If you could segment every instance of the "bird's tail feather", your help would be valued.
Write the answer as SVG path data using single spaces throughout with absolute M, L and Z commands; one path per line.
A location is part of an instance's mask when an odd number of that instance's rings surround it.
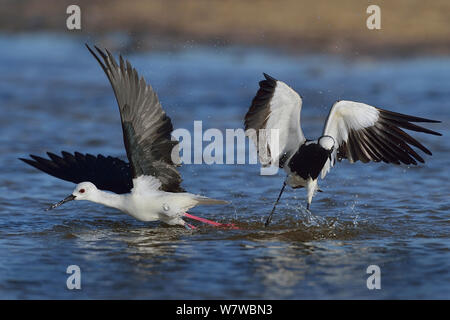
M 200 196 L 196 196 L 195 199 L 198 203 L 200 205 L 213 205 L 226 204 L 230 203 L 228 201 L 216 199 Z

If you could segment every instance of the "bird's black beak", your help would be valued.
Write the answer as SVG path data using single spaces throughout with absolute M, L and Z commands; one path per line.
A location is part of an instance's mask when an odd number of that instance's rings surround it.
M 75 199 L 77 197 L 72 194 L 70 195 L 64 199 L 59 202 L 52 205 L 44 211 L 47 211 L 55 208 L 69 201 L 71 201 Z

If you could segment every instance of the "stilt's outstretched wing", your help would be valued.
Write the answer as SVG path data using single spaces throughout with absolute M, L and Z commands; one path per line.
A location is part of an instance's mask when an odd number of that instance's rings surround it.
M 175 162 L 172 158 L 172 152 L 179 142 L 171 140 L 171 133 L 173 129 L 171 121 L 162 108 L 157 96 L 151 86 L 147 84 L 143 78 L 140 78 L 137 72 L 128 61 L 124 61 L 121 55 L 119 65 L 109 51 L 104 52 L 95 46 L 99 57 L 90 47 L 86 45 L 89 50 L 99 63 L 109 79 L 113 89 L 119 106 L 125 147 L 131 166 L 133 179 L 143 175 L 152 175 L 161 181 L 161 190 L 180 193 L 184 191 L 180 184 L 182 180 L 180 175 L 176 168 Z M 174 157 L 178 157 L 178 153 L 174 151 Z
M 296 92 L 283 82 L 279 81 L 264 73 L 266 79 L 259 83 L 260 87 L 252 102 L 251 106 L 245 117 L 245 128 L 246 132 L 252 139 L 257 147 L 260 161 L 263 166 L 276 165 L 283 167 L 284 162 L 288 159 L 298 150 L 299 146 L 305 142 L 305 138 L 300 125 L 300 115 L 302 104 L 302 99 Z M 278 133 L 278 139 L 271 139 L 276 137 L 276 133 Z
M 110 191 L 120 194 L 129 193 L 133 187 L 131 170 L 129 164 L 117 158 L 109 156 L 107 157 L 101 155 L 95 156 L 88 154 L 82 154 L 77 152 L 73 155 L 70 153 L 63 151 L 61 157 L 49 152 L 47 153 L 50 159 L 43 158 L 35 155 L 30 155 L 31 159 L 19 158 L 24 162 L 48 174 L 60 179 L 72 182 L 77 184 L 83 182 L 92 182 L 98 189 Z
M 335 147 L 331 159 L 326 162 L 321 174 L 323 179 L 337 160 L 347 159 L 352 163 L 359 160 L 365 163 L 370 161 L 400 164 L 417 164 L 416 160 L 423 163 L 424 159 L 410 147 L 413 146 L 421 150 L 426 154 L 431 155 L 430 151 L 418 141 L 405 132 L 400 128 L 436 135 L 442 134 L 411 123 L 420 122 L 436 123 L 441 122 L 388 111 L 362 103 L 350 101 L 338 101 L 332 106 L 322 134 L 333 137 L 335 141 Z

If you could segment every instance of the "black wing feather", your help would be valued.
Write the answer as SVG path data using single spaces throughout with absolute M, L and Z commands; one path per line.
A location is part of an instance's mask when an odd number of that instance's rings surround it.
M 274 94 L 277 80 L 265 73 L 263 74 L 266 79 L 259 82 L 259 88 L 245 117 L 245 130 L 252 128 L 258 130 L 265 127 L 266 122 L 269 117 L 270 113 L 270 101 Z
M 97 189 L 109 191 L 119 194 L 129 193 L 133 187 L 131 169 L 129 164 L 115 157 L 99 155 L 96 157 L 90 154 L 82 154 L 77 152 L 73 155 L 63 150 L 62 157 L 49 152 L 47 154 L 50 159 L 43 158 L 35 155 L 30 155 L 31 159 L 19 158 L 24 162 L 48 174 L 60 179 L 72 182 L 77 184 L 83 182 L 89 181 L 96 185 Z
M 379 119 L 373 126 L 358 130 L 350 130 L 347 142 L 343 142 L 339 147 L 337 156 L 339 160 L 346 158 L 350 158 L 353 162 L 359 160 L 363 162 L 367 162 L 372 161 L 377 162 L 382 161 L 388 163 L 415 165 L 419 162 L 424 163 L 424 159 L 408 145 L 416 147 L 429 155 L 433 154 L 422 144 L 403 130 L 404 129 L 440 136 L 442 135 L 437 132 L 417 125 L 411 122 L 439 123 L 439 121 L 407 115 L 378 108 L 379 114 Z
M 120 56 L 118 64 L 110 52 L 106 49 L 106 53 L 96 47 L 98 55 L 87 45 L 88 49 L 99 63 L 110 81 L 117 100 L 120 112 L 123 132 L 124 143 L 131 168 L 133 179 L 142 175 L 152 175 L 161 181 L 161 190 L 175 192 L 184 192 L 184 189 L 180 186 L 182 179 L 176 168 L 177 164 L 172 159 L 172 152 L 179 142 L 172 140 L 171 134 L 173 127 L 170 119 L 163 110 L 155 92 L 136 71 L 131 64 Z

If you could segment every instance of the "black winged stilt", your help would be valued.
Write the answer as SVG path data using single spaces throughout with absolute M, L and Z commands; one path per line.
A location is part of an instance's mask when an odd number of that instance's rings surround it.
M 265 226 L 269 225 L 273 214 L 286 185 L 296 188 L 306 188 L 308 211 L 315 192 L 320 191 L 317 181 L 320 174 L 322 180 L 338 160 L 348 159 L 351 164 L 359 160 L 364 163 L 372 161 L 398 164 L 417 165 L 417 161 L 424 163 L 424 159 L 415 151 L 410 146 L 416 147 L 431 156 L 430 151 L 418 141 L 402 130 L 404 129 L 436 135 L 441 134 L 412 123 L 419 122 L 438 123 L 438 121 L 397 113 L 371 106 L 363 103 L 350 101 L 338 101 L 332 106 L 321 137 L 316 140 L 306 140 L 301 128 L 300 115 L 302 104 L 302 98 L 291 88 L 283 82 L 264 73 L 265 79 L 259 83 L 260 87 L 245 117 L 245 128 L 263 132 L 263 135 L 270 135 L 270 129 L 278 130 L 278 147 L 273 145 L 274 141 L 269 138 L 259 139 L 262 135 L 251 135 L 259 151 L 265 150 L 259 153 L 260 161 L 264 166 L 277 165 L 285 170 L 287 176 L 273 208 L 266 221 Z M 261 145 L 257 146 L 259 140 Z
M 121 117 L 125 149 L 129 163 L 114 157 L 95 156 L 87 154 L 62 152 L 62 157 L 48 152 L 49 159 L 30 154 L 31 159 L 20 159 L 28 164 L 55 177 L 78 184 L 71 195 L 47 209 L 53 209 L 70 200 L 87 200 L 115 208 L 142 221 L 153 221 L 160 220 L 170 225 L 183 225 L 191 228 L 195 228 L 182 219 L 189 218 L 216 226 L 228 226 L 189 214 L 185 212 L 197 205 L 205 205 L 226 204 L 227 202 L 185 192 L 180 185 L 182 180 L 171 157 L 173 148 L 179 143 L 171 140 L 172 125 L 171 120 L 164 111 L 154 91 L 128 62 L 121 57 L 119 65 L 109 51 L 104 52 L 95 46 L 98 55 L 87 45 L 88 49 L 97 60 L 109 79 L 117 100 Z

